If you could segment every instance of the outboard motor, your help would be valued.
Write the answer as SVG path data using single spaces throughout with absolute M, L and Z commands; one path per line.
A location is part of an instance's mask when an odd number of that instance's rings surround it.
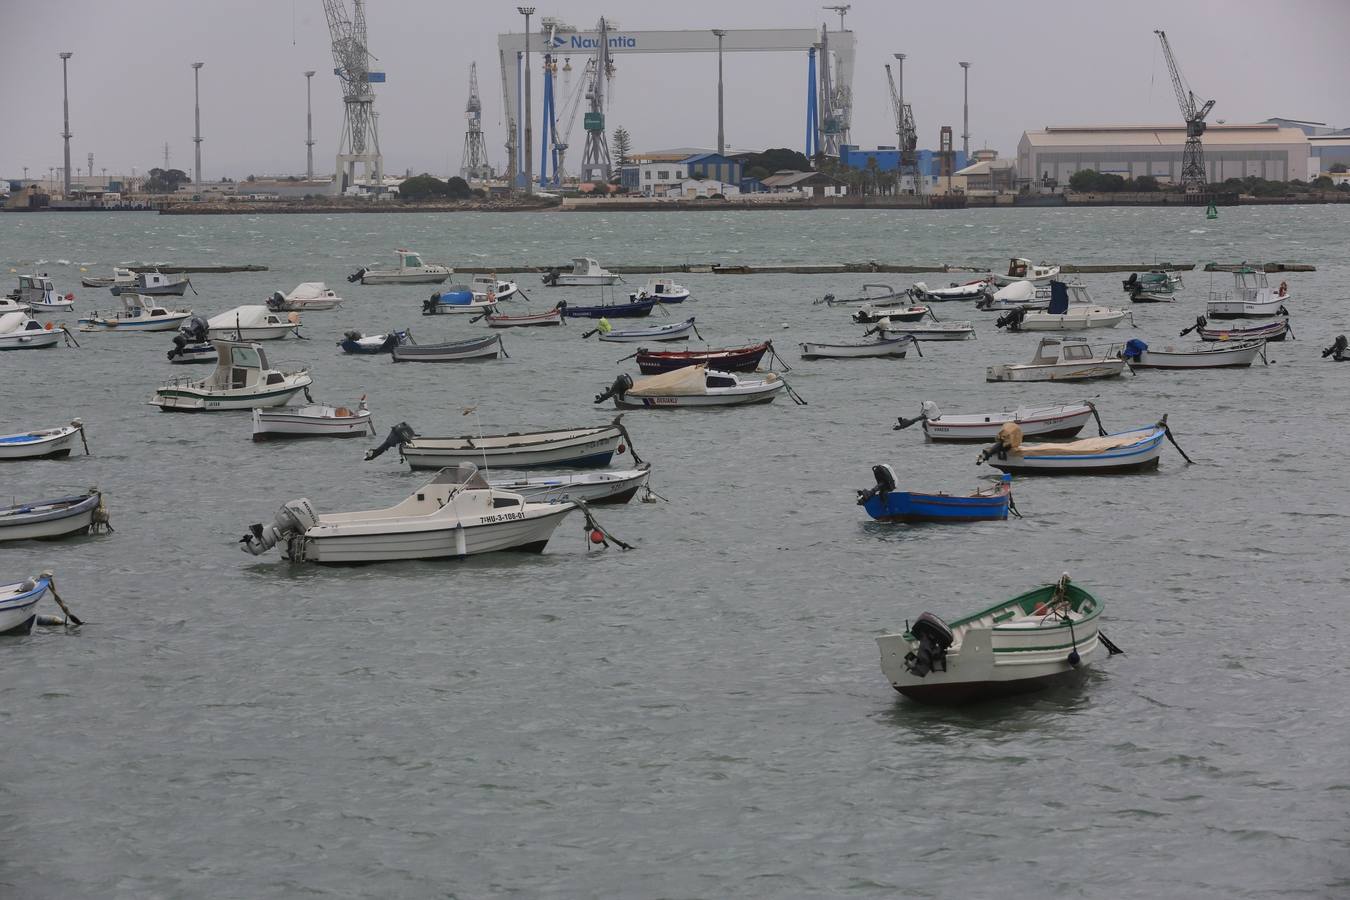
M 184 355 L 188 345 L 204 343 L 208 340 L 209 323 L 203 318 L 198 316 L 193 316 L 183 323 L 172 340 L 174 348 L 167 352 L 167 358 L 171 361 L 180 356 Z
M 366 451 L 364 459 L 368 461 L 376 458 L 388 450 L 397 447 L 399 448 L 416 437 L 416 432 L 405 422 L 400 422 L 391 428 L 389 435 L 379 447 Z
M 274 312 L 282 312 L 286 304 L 285 295 L 278 291 L 274 291 L 271 296 L 267 299 L 266 304 L 267 308 Z
M 1346 354 L 1347 348 L 1350 344 L 1344 334 L 1341 334 L 1336 337 L 1332 345 L 1322 351 L 1322 358 L 1326 358 L 1331 355 L 1334 360 L 1338 362 L 1350 359 Z
M 887 494 L 895 490 L 897 482 L 893 468 L 887 464 L 878 464 L 872 466 L 875 483 L 874 487 L 865 491 L 858 491 L 857 505 L 863 505 L 873 497 L 880 496 L 884 502 Z
M 273 522 L 267 525 L 256 523 L 250 526 L 248 531 L 238 542 L 244 545 L 241 549 L 256 556 L 265 552 L 280 542 L 293 536 L 303 535 L 307 530 L 318 523 L 318 516 L 309 500 L 302 498 L 284 503 L 274 516 Z
M 617 397 L 622 398 L 626 392 L 632 388 L 634 383 L 630 375 L 626 373 L 621 373 L 615 380 L 609 388 L 601 394 L 597 394 L 594 401 L 597 405 L 612 397 Z
M 1137 362 L 1141 359 L 1142 353 L 1148 351 L 1148 344 L 1139 338 L 1132 338 L 1127 342 L 1121 355 L 1124 360 Z
M 440 294 L 438 291 L 422 303 L 422 315 L 430 315 L 434 314 L 436 306 L 439 301 Z
M 1132 292 L 1134 288 L 1139 282 L 1138 273 L 1132 273 L 1129 277 L 1122 282 L 1123 288 L 1126 292 Z
M 946 653 L 954 641 L 954 636 L 949 626 L 939 617 L 929 612 L 923 612 L 909 629 L 910 633 L 919 641 L 919 647 L 905 655 L 906 670 L 920 679 L 936 669 L 947 672 Z
M 1179 336 L 1184 336 L 1198 329 L 1202 329 L 1206 327 L 1208 323 L 1206 318 L 1203 316 L 1198 316 L 1194 325 L 1185 329 L 1179 333 Z
M 542 283 L 547 286 L 556 286 L 562 271 L 555 266 L 541 276 Z
M 362 267 L 352 274 L 348 276 L 347 280 L 351 283 L 359 282 L 367 271 L 367 267 Z
M 920 422 L 940 418 L 941 413 L 939 407 L 932 401 L 923 401 L 921 407 L 921 414 L 917 417 L 911 419 L 907 419 L 903 417 L 898 417 L 898 424 L 893 426 L 893 430 L 902 430 Z
M 1019 331 L 1027 311 L 1024 307 L 1018 307 L 1010 310 L 996 320 L 996 327 L 1007 327 L 1013 331 Z

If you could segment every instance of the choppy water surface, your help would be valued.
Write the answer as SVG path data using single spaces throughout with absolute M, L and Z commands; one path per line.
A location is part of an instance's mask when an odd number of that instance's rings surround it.
M 795 341 L 856 335 L 844 311 L 811 305 L 810 298 L 903 277 L 686 276 L 701 332 L 715 344 L 771 337 L 796 366 L 788 379 L 809 402 L 708 413 L 634 412 L 627 421 L 667 503 L 601 509 L 605 524 L 640 550 L 588 554 L 580 519 L 565 521 L 544 555 L 324 570 L 240 554 L 235 539 L 289 497 L 309 496 L 325 511 L 393 504 L 421 482 L 391 457 L 361 462 L 365 441 L 253 445 L 247 414 L 165 415 L 143 401 L 169 375 L 166 335 L 79 334 L 83 349 L 0 355 L 4 431 L 84 418 L 94 456 L 4 465 L 2 495 L 25 500 L 91 484 L 106 490 L 116 534 L 50 545 L 0 546 L 0 577 L 12 581 L 49 566 L 86 628 L 4 641 L 0 709 L 0 895 L 8 897 L 577 896 L 671 897 L 890 896 L 1252 897 L 1349 894 L 1345 517 L 1346 368 L 1319 359 L 1319 349 L 1350 326 L 1349 208 L 1224 209 L 1215 223 L 1193 209 L 290 217 L 0 216 L 0 265 L 48 271 L 86 307 L 112 305 L 105 291 L 78 288 L 79 265 L 100 272 L 125 259 L 266 263 L 269 273 L 195 277 L 194 309 L 211 313 L 314 279 L 342 288 L 345 310 L 305 316 L 308 340 L 269 345 L 272 358 L 313 366 L 316 397 L 347 402 L 366 392 L 381 430 L 403 419 L 428 434 L 473 430 L 459 410 L 476 403 L 484 431 L 601 422 L 614 413 L 590 405 L 630 350 L 580 341 L 580 326 L 505 334 L 511 359 L 482 365 L 392 366 L 386 358 L 341 358 L 332 344 L 343 330 L 412 325 L 422 342 L 483 327 L 417 315 L 426 287 L 350 287 L 342 276 L 405 245 L 438 262 L 562 260 L 585 252 L 607 262 L 896 260 L 994 264 L 1013 254 L 1078 262 L 1279 258 L 1315 262 L 1317 273 L 1289 276 L 1297 341 L 1271 346 L 1271 365 L 1246 371 L 1144 374 L 1090 387 L 986 385 L 986 364 L 1029 359 L 1036 337 L 996 333 L 988 314 L 940 311 L 977 319 L 977 342 L 926 345 L 922 360 L 796 363 Z M 1167 414 L 1194 467 L 1168 449 L 1158 474 L 1019 482 L 1020 520 L 966 527 L 878 528 L 853 503 L 874 462 L 892 462 L 908 487 L 957 491 L 976 487 L 975 448 L 935 445 L 889 426 L 928 399 L 964 412 L 1095 395 L 1109 428 L 1134 428 Z M 1106 602 L 1105 631 L 1128 652 L 1099 666 L 1085 687 L 1000 706 L 950 712 L 900 701 L 880 673 L 873 638 L 927 609 L 951 618 L 1066 571 Z M 1140 308 L 1112 337 L 1168 342 L 1201 311 L 1209 277 L 1188 273 L 1182 303 Z M 1086 277 L 1099 302 L 1121 303 L 1118 275 Z M 529 279 L 535 304 L 593 293 L 545 290 Z

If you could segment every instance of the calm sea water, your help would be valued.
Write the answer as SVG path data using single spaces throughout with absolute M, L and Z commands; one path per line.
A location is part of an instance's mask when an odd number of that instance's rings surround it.
M 194 277 L 193 309 L 210 313 L 321 279 L 349 298 L 343 311 L 305 315 L 306 340 L 269 345 L 273 359 L 312 365 L 317 398 L 349 402 L 366 393 L 382 433 L 401 419 L 432 435 L 477 429 L 460 409 L 476 404 L 484 432 L 602 422 L 614 412 L 590 404 L 628 350 L 580 340 L 581 326 L 505 334 L 511 359 L 479 365 L 411 366 L 339 355 L 332 343 L 345 330 L 412 326 L 422 342 L 483 328 L 417 313 L 428 287 L 351 287 L 342 276 L 406 246 L 437 262 L 558 261 L 586 253 L 606 262 L 890 260 L 998 264 L 1011 255 L 1076 262 L 1295 259 L 1319 270 L 1289 277 L 1297 340 L 1270 347 L 1271 365 L 1247 371 L 1143 374 L 1089 387 L 986 385 L 985 365 L 1029 358 L 1036 338 L 997 333 L 988 314 L 942 309 L 977 321 L 978 341 L 929 345 L 903 362 L 796 363 L 795 342 L 857 335 L 845 312 L 811 304 L 811 298 L 905 277 L 686 276 L 701 332 L 714 344 L 772 337 L 795 367 L 788 380 L 809 402 L 717 412 L 634 412 L 626 420 L 666 502 L 600 510 L 607 527 L 641 549 L 588 553 L 580 520 L 565 521 L 543 555 L 328 570 L 239 553 L 237 536 L 293 496 L 333 511 L 396 503 L 424 480 L 390 457 L 361 462 L 365 440 L 253 445 L 247 414 L 167 415 L 144 403 L 169 367 L 166 335 L 78 334 L 83 348 L 0 355 L 3 431 L 84 419 L 94 455 L 3 466 L 0 495 L 24 500 L 94 484 L 105 490 L 117 533 L 54 544 L 0 545 L 3 581 L 51 567 L 83 630 L 41 630 L 1 646 L 0 897 L 989 897 L 1326 897 L 1350 895 L 1345 509 L 1346 368 L 1320 359 L 1318 350 L 1350 325 L 1349 208 L 1224 209 L 1216 223 L 1191 210 L 190 217 L 64 215 L 0 216 L 0 266 L 47 271 L 86 308 L 112 306 L 106 291 L 79 288 L 77 275 L 129 260 L 266 263 L 269 273 Z M 1111 429 L 1169 419 L 1193 467 L 1169 449 L 1156 475 L 1021 481 L 1016 496 L 1026 519 L 958 528 L 873 526 L 853 501 L 875 462 L 892 462 L 909 488 L 961 491 L 977 486 L 976 448 L 931 445 L 890 425 L 928 398 L 953 411 L 976 411 L 1094 396 Z M 1104 630 L 1128 652 L 1096 667 L 1085 687 L 957 712 L 900 700 L 880 673 L 874 638 L 927 609 L 951 618 L 1067 572 L 1106 602 Z M 1193 272 L 1178 304 L 1143 307 L 1109 338 L 1168 342 L 1201 311 L 1210 277 Z M 1099 302 L 1120 303 L 1119 275 L 1086 277 Z M 535 306 L 593 291 L 549 291 L 526 279 Z

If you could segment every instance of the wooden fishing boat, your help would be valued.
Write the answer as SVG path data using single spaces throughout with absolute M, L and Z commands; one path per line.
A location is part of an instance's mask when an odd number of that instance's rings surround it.
M 281 340 L 292 334 L 297 335 L 301 317 L 295 311 L 285 315 L 270 311 L 266 305 L 243 305 L 208 318 L 208 335 L 210 339 L 246 341 Z
M 71 420 L 70 425 L 0 436 L 0 461 L 27 459 L 55 459 L 68 457 L 73 449 L 77 436 L 84 441 L 84 426 L 79 418 Z M 86 442 L 85 447 L 87 456 L 88 451 Z
M 963 284 L 954 283 L 946 288 L 931 289 L 923 282 L 917 282 L 909 289 L 909 295 L 916 303 L 927 304 L 936 302 L 977 301 L 985 298 L 989 290 L 989 280 L 983 278 Z
M 600 341 L 628 343 L 637 342 L 667 342 L 687 340 L 691 334 L 697 334 L 694 316 L 681 322 L 619 330 L 596 329 Z
M 126 293 L 152 297 L 157 296 L 183 296 L 190 285 L 190 280 L 184 275 L 167 275 L 156 271 L 135 273 L 130 283 L 115 279 L 109 291 L 115 296 Z
M 859 324 L 875 324 L 883 318 L 893 322 L 918 322 L 930 313 L 930 307 L 922 305 L 909 305 L 908 300 L 894 305 L 878 304 L 874 305 L 870 304 L 859 308 L 852 316 L 852 321 Z
M 498 358 L 507 355 L 500 335 L 494 334 L 489 336 L 432 344 L 416 344 L 412 343 L 396 345 L 391 350 L 393 362 L 417 362 L 436 363 L 474 361 Z
M 308 368 L 288 371 L 271 368 L 261 345 L 256 343 L 219 340 L 214 342 L 218 356 L 216 368 L 207 379 L 177 378 L 163 383 L 148 402 L 164 411 L 219 411 L 283 406 L 312 383 Z
M 355 409 L 349 407 L 320 404 L 266 410 L 254 407 L 252 416 L 253 426 L 252 438 L 255 443 L 269 440 L 317 437 L 357 437 L 366 433 L 375 434 L 372 415 L 363 395 Z
M 495 489 L 518 493 L 530 501 L 555 503 L 573 500 L 581 500 L 589 504 L 621 504 L 629 502 L 648 482 L 650 475 L 650 464 L 643 463 L 636 468 L 627 470 L 610 470 L 549 475 L 510 479 L 489 479 L 489 484 Z
M 897 335 L 907 335 L 919 341 L 958 341 L 974 339 L 976 335 L 972 322 L 967 321 L 940 321 L 934 320 L 930 322 L 912 321 L 895 321 L 888 318 L 881 318 L 873 328 L 888 336 Z
M 54 539 L 89 532 L 98 518 L 106 522 L 106 509 L 102 508 L 102 496 L 96 489 L 89 493 L 33 502 L 0 508 L 0 541 Z
M 382 445 L 366 452 L 365 459 L 373 459 L 390 449 L 397 448 L 412 468 L 440 468 L 470 462 L 489 468 L 535 468 L 549 466 L 560 466 L 584 468 L 608 466 L 616 452 L 623 453 L 626 430 L 617 417 L 613 422 L 602 426 L 492 435 L 467 435 L 456 437 L 419 437 L 406 422 L 395 425 Z
M 879 335 L 874 340 L 839 344 L 808 342 L 800 342 L 801 357 L 808 360 L 823 359 L 892 358 L 905 358 L 909 348 L 913 347 L 922 355 L 917 343 L 912 335 L 898 335 L 891 337 Z
M 44 325 L 31 318 L 27 312 L 0 313 L 0 351 L 49 348 L 55 346 L 65 335 L 64 328 L 58 328 L 50 323 Z
M 888 302 L 903 303 L 907 305 L 912 302 L 910 296 L 909 290 L 896 290 L 889 284 L 872 283 L 863 285 L 863 292 L 861 296 L 840 299 L 830 292 L 823 297 L 814 301 L 812 305 L 826 304 L 830 306 L 853 305 L 862 305 L 873 306 Z
M 996 327 L 1006 327 L 1011 331 L 1068 331 L 1115 327 L 1128 315 L 1123 309 L 1094 305 L 1085 285 L 1051 281 L 1050 285 L 1051 299 L 1045 312 L 1021 308 L 1010 310 L 995 321 Z
M 440 265 L 424 264 L 419 253 L 404 249 L 395 249 L 395 254 L 399 262 L 394 269 L 380 270 L 363 267 L 348 277 L 348 281 L 352 283 L 359 282 L 364 285 L 410 284 L 440 284 L 447 280 L 453 272 L 450 268 Z
M 1080 337 L 1045 337 L 1040 340 L 1036 353 L 1029 364 L 1004 364 L 987 367 L 986 382 L 1007 381 L 1079 381 L 1118 377 L 1124 372 L 1125 362 L 1119 357 L 1120 345 L 1113 345 L 1100 355 Z
M 601 286 L 612 285 L 620 280 L 620 276 L 605 269 L 593 258 L 573 258 L 571 270 L 565 272 L 560 268 L 554 267 L 540 277 L 544 286 Z
M 896 475 L 891 465 L 881 464 L 872 467 L 876 483 L 871 489 L 858 491 L 857 503 L 863 507 L 872 519 L 889 523 L 959 523 L 1006 520 L 1009 512 L 1012 491 L 1011 476 L 1005 475 L 999 483 L 990 487 L 982 488 L 970 495 L 935 494 L 896 490 L 897 482 Z
M 1044 283 L 1049 281 L 1060 273 L 1060 266 L 1047 264 L 1033 265 L 1027 258 L 1012 258 L 1009 262 L 1008 270 L 1005 274 L 993 273 L 990 277 L 993 282 L 999 285 L 1006 285 L 1016 281 L 1026 280 L 1036 284 Z
M 323 311 L 341 308 L 342 298 L 322 282 L 310 282 L 300 284 L 287 294 L 276 290 L 266 301 L 267 308 L 274 312 L 286 312 Z
M 494 294 L 481 294 L 474 292 L 469 285 L 457 284 L 436 293 L 422 303 L 422 312 L 423 316 L 451 314 L 478 314 L 495 310 L 498 301 Z
M 120 311 L 101 313 L 96 311 L 78 320 L 82 331 L 174 331 L 187 319 L 193 315 L 191 310 L 171 309 L 154 303 L 153 298 L 143 297 L 139 294 L 122 292 L 119 296 L 124 308 Z
M 1148 344 L 1138 339 L 1130 339 L 1122 352 L 1122 356 L 1132 369 L 1192 369 L 1234 367 L 1250 367 L 1257 357 L 1264 354 L 1265 340 L 1257 340 L 1202 343 L 1185 348 L 1168 347 L 1151 350 Z
M 1025 437 L 1072 437 L 1078 434 L 1084 426 L 1096 413 L 1094 405 L 1089 402 L 1052 406 L 1026 407 L 996 413 L 956 415 L 944 414 L 933 401 L 923 401 L 920 416 L 910 419 L 900 417 L 893 430 L 901 430 L 921 422 L 927 439 L 937 442 L 971 443 L 994 441 L 1006 423 L 1016 423 Z
M 1097 630 L 1104 603 L 1070 581 L 1066 572 L 1056 584 L 1046 585 L 948 623 L 930 612 L 923 612 L 905 632 L 877 637 L 883 673 L 897 692 L 918 702 L 958 704 L 1040 690 L 1079 679 L 1084 671 L 1114 647 Z
M 641 347 L 635 355 L 639 371 L 646 376 L 670 371 L 687 366 L 704 365 L 711 369 L 734 372 L 750 372 L 755 370 L 766 353 L 772 350 L 772 341 L 766 341 L 745 347 L 708 350 L 669 351 L 653 351 Z
M 657 299 L 649 299 L 622 303 L 616 303 L 591 306 L 579 306 L 567 305 L 563 310 L 563 316 L 578 318 L 637 318 L 649 316 L 658 303 Z
M 0 637 L 26 635 L 30 633 L 36 618 L 36 606 L 49 589 L 51 583 L 49 577 L 43 575 L 18 582 L 7 584 L 0 584 Z
M 1241 341 L 1258 339 L 1270 342 L 1284 341 L 1286 335 L 1292 335 L 1288 317 L 1259 323 L 1247 323 L 1225 328 L 1210 328 L 1204 315 L 1196 319 L 1196 324 L 1180 332 L 1178 336 L 1184 336 L 1194 331 L 1202 341 L 1211 342 Z
M 356 355 L 371 355 L 392 352 L 394 347 L 414 343 L 411 330 L 403 329 L 375 335 L 363 335 L 360 331 L 353 330 L 346 332 L 343 339 L 337 343 L 344 353 Z
M 526 327 L 541 326 L 555 326 L 564 324 L 563 311 L 566 305 L 561 303 L 551 309 L 543 312 L 509 315 L 498 313 L 495 309 L 487 313 L 484 317 L 489 327 L 494 328 Z
M 786 386 L 779 376 L 771 372 L 753 375 L 713 370 L 701 364 L 682 368 L 635 380 L 625 373 L 618 376 L 610 388 L 596 396 L 594 402 L 599 403 L 612 398 L 616 409 L 667 409 L 741 406 L 772 402 Z
M 977 463 L 987 462 L 993 467 L 1013 474 L 1080 475 L 1124 474 L 1158 468 L 1163 440 L 1169 436 L 1165 418 L 1156 425 L 1107 435 L 1064 442 L 1022 443 L 1020 429 L 1014 424 L 1005 426 L 995 444 L 980 453 Z

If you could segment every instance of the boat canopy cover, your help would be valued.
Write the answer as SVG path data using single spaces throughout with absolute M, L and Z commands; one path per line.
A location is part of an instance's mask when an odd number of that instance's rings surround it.
M 1022 446 L 1020 452 L 1025 457 L 1096 454 L 1104 453 L 1136 444 L 1145 439 L 1153 429 L 1144 429 L 1124 433 L 1064 442 L 1055 442 L 1028 444 Z
M 0 334 L 4 334 L 18 331 L 23 329 L 23 326 L 29 315 L 25 312 L 11 312 L 0 315 Z
M 462 484 L 468 489 L 490 489 L 488 482 L 484 479 L 477 466 L 469 462 L 460 462 L 457 466 L 442 468 L 429 484 Z
M 626 393 L 632 396 L 694 396 L 706 394 L 708 368 L 702 365 L 683 367 L 664 373 L 639 379 Z
M 285 299 L 316 299 L 322 297 L 327 290 L 326 283 L 320 282 L 309 282 L 300 284 L 287 295 Z
M 1000 301 L 1030 301 L 1036 299 L 1036 287 L 1031 281 L 1022 280 L 1013 282 L 998 290 L 994 295 L 994 299 Z
M 1050 315 L 1063 315 L 1067 313 L 1069 304 L 1069 294 L 1068 287 L 1064 282 L 1056 280 L 1051 282 L 1051 298 L 1047 310 Z
M 1148 344 L 1139 338 L 1132 338 L 1126 344 L 1123 356 L 1128 359 L 1138 360 L 1144 352 L 1148 350 Z

